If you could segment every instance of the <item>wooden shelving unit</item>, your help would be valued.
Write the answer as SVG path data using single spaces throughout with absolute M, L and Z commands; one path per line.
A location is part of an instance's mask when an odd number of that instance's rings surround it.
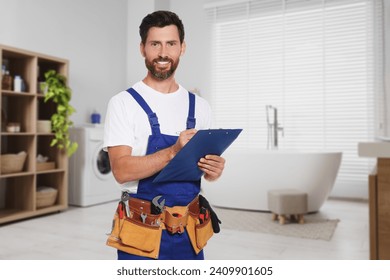
M 369 206 L 370 236 L 370 260 L 390 260 L 390 158 L 377 158 L 377 164 L 376 173 L 369 175 Z
M 0 156 L 6 154 L 14 154 L 24 151 L 28 154 L 22 171 L 14 173 L 3 173 L 0 168 L 0 224 L 6 223 L 49 213 L 61 211 L 68 207 L 68 159 L 66 153 L 50 146 L 50 142 L 54 135 L 50 133 L 37 133 L 37 120 L 50 120 L 51 115 L 56 111 L 55 103 L 44 102 L 43 94 L 39 92 L 39 79 L 43 79 L 45 72 L 52 69 L 68 77 L 68 60 L 6 46 L 0 44 L 0 65 L 6 65 L 12 76 L 20 75 L 25 83 L 25 92 L 16 92 L 11 89 L 3 89 L 0 83 L 1 96 L 0 105 L 2 113 L 0 117 L 1 122 L 0 143 Z M 58 190 L 55 205 L 42 208 L 37 208 L 37 190 L 38 186 L 48 186 Z M 36 159 L 38 154 L 46 156 L 55 163 L 54 169 L 43 170 L 37 171 Z M 11 122 L 20 124 L 20 132 L 6 132 L 6 125 Z

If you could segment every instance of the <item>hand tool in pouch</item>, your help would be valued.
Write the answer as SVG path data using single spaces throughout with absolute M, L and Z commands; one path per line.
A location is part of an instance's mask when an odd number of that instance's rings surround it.
M 161 195 L 157 195 L 159 196 L 154 197 L 151 204 L 151 214 L 153 214 L 157 215 L 162 213 L 164 209 L 165 203 L 165 199 L 163 199 L 160 203 L 159 201 L 162 196 Z
M 217 215 L 211 207 L 209 203 L 206 198 L 201 195 L 199 195 L 199 204 L 200 208 L 205 208 L 209 211 L 211 219 L 213 229 L 214 233 L 218 233 L 220 232 L 220 228 L 219 224 L 221 224 L 221 222 L 218 217 Z
M 130 217 L 130 209 L 128 203 L 129 198 L 130 200 L 130 195 L 129 193 L 125 191 L 126 192 L 122 192 L 121 198 L 121 202 L 123 210 L 124 211 L 126 212 L 126 217 Z

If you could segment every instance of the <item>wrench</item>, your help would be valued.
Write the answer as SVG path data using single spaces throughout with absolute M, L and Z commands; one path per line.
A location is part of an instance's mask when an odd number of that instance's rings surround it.
M 163 199 L 160 203 L 159 201 L 162 196 L 161 195 L 157 195 L 159 196 L 154 197 L 152 201 L 151 210 L 152 214 L 159 214 L 163 212 L 165 203 L 165 199 Z
M 147 214 L 143 213 L 141 213 L 141 215 L 140 215 L 142 220 L 143 221 L 141 222 L 145 224 L 146 222 Z

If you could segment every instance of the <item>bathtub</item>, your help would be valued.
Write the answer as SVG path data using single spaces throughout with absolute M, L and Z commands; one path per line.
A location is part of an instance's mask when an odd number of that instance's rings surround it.
M 303 191 L 308 194 L 308 212 L 315 212 L 319 210 L 328 197 L 332 189 L 337 176 L 341 161 L 342 156 L 342 152 L 307 152 L 275 150 L 266 150 L 254 152 L 226 152 L 223 156 L 226 160 L 225 169 L 223 174 L 217 181 L 211 182 L 203 180 L 202 185 L 202 192 L 212 205 L 223 207 L 240 209 L 253 210 L 268 211 L 267 200 L 267 191 L 275 189 L 282 189 L 291 188 Z

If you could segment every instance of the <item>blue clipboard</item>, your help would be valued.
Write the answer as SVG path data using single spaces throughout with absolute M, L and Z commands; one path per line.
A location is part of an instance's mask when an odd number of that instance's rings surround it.
M 198 163 L 200 159 L 207 155 L 220 155 L 231 145 L 241 132 L 243 129 L 210 129 L 208 130 L 199 130 L 191 139 L 161 171 L 152 182 L 156 183 L 158 182 L 181 181 L 196 181 L 200 180 L 203 173 L 198 167 Z

